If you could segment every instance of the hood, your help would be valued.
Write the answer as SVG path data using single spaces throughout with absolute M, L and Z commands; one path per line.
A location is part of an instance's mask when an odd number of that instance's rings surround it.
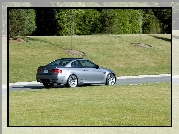
M 107 68 L 101 67 L 98 68 L 105 70 L 103 71 L 111 72 L 115 74 L 116 73 L 112 70 Z

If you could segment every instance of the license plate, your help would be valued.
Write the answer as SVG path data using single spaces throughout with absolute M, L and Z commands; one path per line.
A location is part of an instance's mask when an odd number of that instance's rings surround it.
M 48 73 L 48 70 L 44 70 L 43 74 L 44 73 Z

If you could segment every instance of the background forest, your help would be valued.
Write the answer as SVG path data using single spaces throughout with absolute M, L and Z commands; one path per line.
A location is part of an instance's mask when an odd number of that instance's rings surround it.
M 34 9 L 9 9 L 9 32 L 10 37 L 31 35 L 38 36 L 63 36 L 70 35 L 72 31 L 72 33 L 76 35 L 104 34 L 137 34 L 141 33 L 146 34 L 171 34 L 172 26 L 172 13 L 171 15 L 172 9 L 170 8 L 146 8 L 136 9 L 138 8 L 130 9 L 120 9 L 96 8 L 88 9 L 90 8 L 85 9 L 81 8 L 74 9 L 46 8 L 36 8 Z
M 7 19 L 9 19 L 9 26 L 10 36 L 27 35 L 69 35 L 73 30 L 73 34 L 77 35 L 98 34 L 109 34 L 107 33 L 116 34 L 124 34 L 133 33 L 131 34 L 141 33 L 146 34 L 151 33 L 170 33 L 171 29 L 178 29 L 179 23 L 179 2 L 44 2 L 35 2 L 2 2 L 2 35 L 7 35 Z M 26 10 L 25 9 L 21 10 L 9 11 L 9 18 L 7 18 L 7 7 L 28 7 L 32 9 Z M 104 10 L 104 8 L 113 8 L 111 7 L 125 8 L 123 7 L 131 8 L 131 10 L 116 10 Z M 68 9 L 65 10 L 64 7 L 74 7 L 74 10 Z M 41 8 L 43 7 L 52 7 L 50 8 Z M 33 7 L 41 7 L 39 8 L 31 8 Z M 89 7 L 93 8 L 90 11 Z M 24 30 L 18 30 L 22 28 Z

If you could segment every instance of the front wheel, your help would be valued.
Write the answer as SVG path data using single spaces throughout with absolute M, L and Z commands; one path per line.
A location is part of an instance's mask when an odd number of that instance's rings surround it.
M 116 82 L 116 78 L 114 74 L 110 73 L 107 75 L 106 81 L 106 85 L 114 85 Z
M 78 85 L 78 80 L 76 75 L 70 75 L 67 81 L 68 88 L 69 87 L 77 87 Z
M 43 83 L 43 84 L 45 88 L 49 88 L 53 87 L 54 84 L 50 83 Z

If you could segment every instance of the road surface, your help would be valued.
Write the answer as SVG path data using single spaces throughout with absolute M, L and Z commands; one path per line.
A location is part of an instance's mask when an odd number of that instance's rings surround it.
M 147 83 L 151 83 L 166 82 L 171 82 L 171 75 L 169 74 L 163 74 L 161 75 L 148 75 L 132 76 L 124 76 L 118 77 L 117 82 L 116 80 L 116 85 L 126 85 L 130 84 L 134 85 Z M 9 89 L 9 91 L 28 90 L 33 89 L 40 89 L 44 88 L 43 84 L 41 83 L 35 82 L 35 81 L 33 82 L 21 82 L 10 84 Z M 179 84 L 179 77 L 175 78 L 173 78 L 172 81 L 173 84 Z M 4 86 L 2 88 L 2 95 L 8 94 L 7 93 L 7 88 L 8 87 Z M 64 86 L 54 85 L 54 87 L 62 87 Z

